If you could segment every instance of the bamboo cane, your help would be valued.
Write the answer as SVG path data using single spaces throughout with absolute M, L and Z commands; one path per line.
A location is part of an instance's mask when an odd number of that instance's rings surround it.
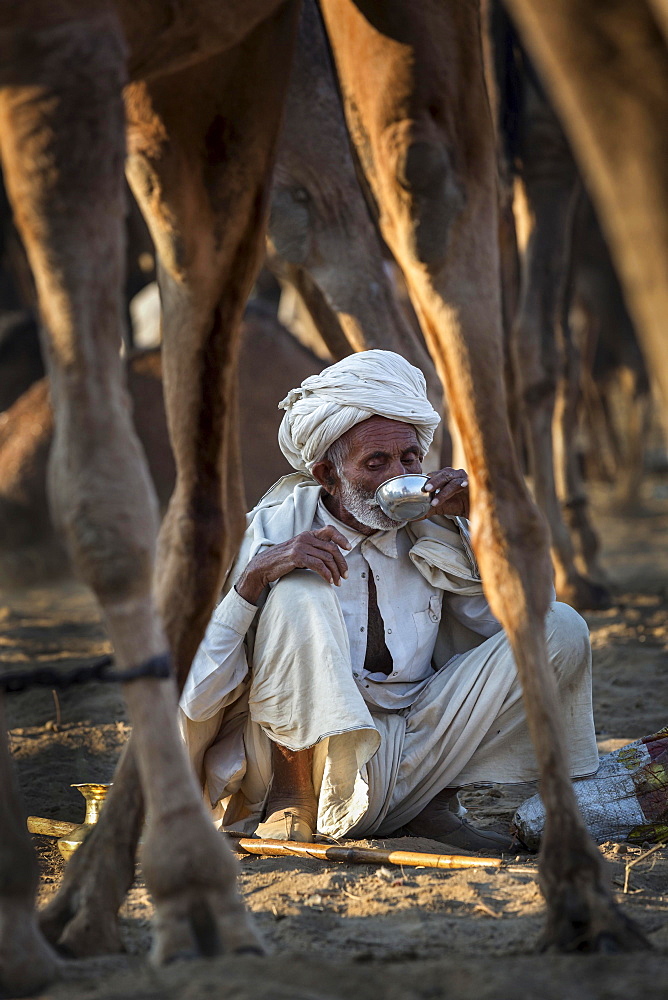
M 500 868 L 505 864 L 500 858 L 453 855 L 445 855 L 374 848 L 366 848 L 252 838 L 248 838 L 228 833 L 237 848 L 249 854 L 268 857 L 298 857 L 352 864 L 386 864 L 446 869 L 463 868 Z M 68 835 L 76 828 L 77 824 L 29 815 L 27 822 L 29 832 L 48 836 L 61 837 Z
M 256 838 L 233 837 L 236 846 L 245 852 L 256 855 L 275 857 L 299 857 L 353 864 L 386 864 L 447 869 L 454 868 L 500 868 L 504 864 L 500 858 L 453 855 L 445 855 L 381 849 L 377 848 L 345 847 L 330 845 L 287 841 L 267 840 Z
M 79 824 L 34 816 L 29 816 L 27 820 L 27 828 L 30 833 L 38 834 L 60 838 L 69 835 Z

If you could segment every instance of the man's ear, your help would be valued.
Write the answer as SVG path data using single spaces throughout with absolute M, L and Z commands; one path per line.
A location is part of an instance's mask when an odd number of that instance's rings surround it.
M 334 465 L 328 461 L 322 461 L 315 464 L 311 470 L 311 474 L 322 487 L 329 493 L 334 496 L 338 490 L 339 480 Z

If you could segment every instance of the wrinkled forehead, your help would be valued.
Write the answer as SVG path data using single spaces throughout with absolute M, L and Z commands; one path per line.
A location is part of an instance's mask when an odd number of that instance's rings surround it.
M 393 455 L 402 453 L 409 449 L 414 448 L 419 452 L 419 447 L 416 429 L 412 425 L 380 416 L 373 416 L 355 426 L 343 435 L 339 440 L 345 447 L 349 459 L 353 461 L 370 452 L 380 452 Z

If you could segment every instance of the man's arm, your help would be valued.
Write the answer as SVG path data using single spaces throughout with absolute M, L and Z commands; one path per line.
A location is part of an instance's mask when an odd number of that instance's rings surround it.
M 195 655 L 180 701 L 180 707 L 192 721 L 204 721 L 212 716 L 224 706 L 228 697 L 243 680 L 249 670 L 245 653 L 244 638 L 258 610 L 256 606 L 248 602 L 232 588 L 220 604 L 215 609 L 203 639 Z
M 236 592 L 251 605 L 256 604 L 265 587 L 296 569 L 308 569 L 317 573 L 327 582 L 338 586 L 342 577 L 347 578 L 347 564 L 340 551 L 340 547 L 349 549 L 350 545 L 344 536 L 330 524 L 321 529 L 304 532 L 283 543 L 265 549 L 250 561 L 238 579 L 235 586 Z
M 347 577 L 347 565 L 338 547 L 350 548 L 346 538 L 331 525 L 313 532 L 305 532 L 285 542 L 262 551 L 250 561 L 232 589 L 214 611 L 203 640 L 196 653 L 180 702 L 181 709 L 192 721 L 205 721 L 225 705 L 226 699 L 243 680 L 249 670 L 243 641 L 257 611 L 257 603 L 265 587 L 299 567 L 315 571 L 329 583 L 339 585 L 342 577 Z

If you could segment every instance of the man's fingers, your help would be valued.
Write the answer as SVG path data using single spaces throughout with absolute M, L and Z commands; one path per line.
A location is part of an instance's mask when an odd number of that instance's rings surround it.
M 439 490 L 434 492 L 433 498 L 431 501 L 431 506 L 437 506 L 457 495 L 458 493 L 463 492 L 468 488 L 468 483 L 465 479 L 463 482 L 451 482 Z
M 306 568 L 318 573 L 327 583 L 338 585 L 340 584 L 340 575 L 332 557 L 329 559 L 319 552 L 317 554 L 305 552 L 300 561 L 303 565 L 299 568 Z
M 343 534 L 332 525 L 328 525 L 312 533 L 314 535 L 319 538 L 332 541 L 337 545 L 345 549 L 350 549 L 350 544 Z
M 431 500 L 431 507 L 437 507 L 445 505 L 448 501 L 454 498 L 459 494 L 465 492 L 465 488 L 462 487 L 446 494 L 447 493 L 442 492 Z
M 435 496 L 441 495 L 445 498 L 453 495 L 458 491 L 468 487 L 468 476 L 465 470 L 446 469 L 432 475 L 423 488 L 424 492 L 434 493 Z
M 339 547 L 334 543 L 320 538 L 314 537 L 313 544 L 319 550 L 329 553 L 335 561 L 340 576 L 348 578 L 348 569 L 346 561 L 340 551 Z

